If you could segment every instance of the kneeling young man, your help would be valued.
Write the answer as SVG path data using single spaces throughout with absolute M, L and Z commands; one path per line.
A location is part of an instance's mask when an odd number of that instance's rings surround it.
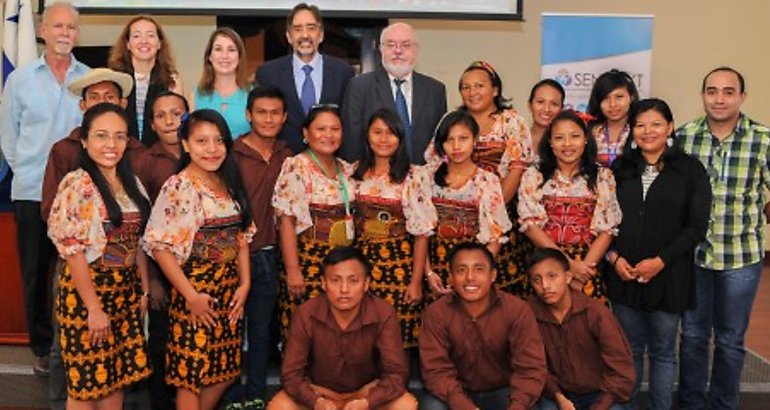
M 293 315 L 281 370 L 283 386 L 270 403 L 267 410 L 311 409 L 316 410 L 349 410 L 370 409 L 417 410 L 417 400 L 406 391 L 408 371 L 407 360 L 403 349 L 399 324 L 394 308 L 385 301 L 368 294 L 370 278 L 369 265 L 361 252 L 354 247 L 338 247 L 329 252 L 323 262 L 323 274 L 321 283 L 325 293 L 302 304 Z
M 548 365 L 548 380 L 538 407 L 543 410 L 576 409 L 607 410 L 625 408 L 620 403 L 628 401 L 634 387 L 635 373 L 631 351 L 619 324 L 609 309 L 600 302 L 570 288 L 569 283 L 572 277 L 569 271 L 569 261 L 558 249 L 537 249 L 530 258 L 529 279 L 537 297 L 530 299 L 530 305 L 535 315 L 544 342 Z
M 423 409 L 481 410 L 530 409 L 537 401 L 547 377 L 545 355 L 535 319 L 527 304 L 514 296 L 493 289 L 496 273 L 493 256 L 485 246 L 475 243 L 462 243 L 453 248 L 448 258 L 450 269 L 449 282 L 455 291 L 436 301 L 424 311 L 422 328 L 419 341 L 423 381 L 432 395 L 420 401 Z

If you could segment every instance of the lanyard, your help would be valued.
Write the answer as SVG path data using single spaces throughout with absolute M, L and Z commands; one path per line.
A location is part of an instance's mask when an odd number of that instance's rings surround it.
M 342 170 L 337 160 L 335 158 L 335 167 L 340 190 L 342 194 L 342 199 L 344 203 L 346 215 L 349 216 L 351 215 L 350 204 L 350 197 L 347 185 L 345 182 L 342 172 Z M 315 154 L 311 149 L 306 149 L 309 155 L 313 161 L 328 178 L 325 168 L 320 164 L 320 162 Z
M 609 158 L 609 164 L 613 163 L 617 156 L 618 148 L 621 144 L 620 143 L 623 135 L 629 132 L 629 127 L 628 123 L 625 124 L 620 136 L 618 143 L 613 146 L 610 139 L 609 123 L 605 123 L 604 128 L 608 154 Z

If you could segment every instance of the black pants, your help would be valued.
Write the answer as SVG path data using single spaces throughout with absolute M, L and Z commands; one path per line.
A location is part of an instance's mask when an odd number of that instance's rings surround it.
M 25 315 L 30 340 L 29 345 L 34 354 L 39 357 L 48 355 L 50 351 L 52 338 L 50 280 L 51 263 L 54 255 L 54 247 L 47 235 L 47 224 L 41 219 L 40 208 L 40 202 L 32 201 L 15 201 L 15 217 L 17 228 L 17 244 L 24 291 Z
M 166 384 L 165 379 L 165 369 L 166 363 L 165 359 L 169 333 L 169 327 L 168 306 L 165 306 L 160 310 L 149 309 L 149 329 L 148 352 L 152 364 L 153 372 L 149 380 L 151 405 L 153 410 L 172 409 L 174 406 L 174 401 L 175 389 Z M 161 295 L 153 295 L 153 297 L 160 297 Z

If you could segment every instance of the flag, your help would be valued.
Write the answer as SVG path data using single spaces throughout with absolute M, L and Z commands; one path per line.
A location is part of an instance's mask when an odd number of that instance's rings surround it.
M 5 0 L 5 7 L 3 17 L 2 71 L 2 84 L 4 85 L 8 76 L 15 68 L 33 61 L 37 58 L 37 51 L 32 8 L 29 0 Z M 0 209 L 7 209 L 10 204 L 10 188 L 11 174 L 8 164 L 0 152 Z
M 4 85 L 8 76 L 15 68 L 33 61 L 38 57 L 34 27 L 32 7 L 29 0 L 5 0 L 3 43 L 2 48 L 2 82 Z

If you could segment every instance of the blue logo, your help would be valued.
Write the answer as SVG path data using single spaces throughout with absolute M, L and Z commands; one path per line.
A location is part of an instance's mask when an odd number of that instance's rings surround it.
M 566 69 L 560 69 L 557 73 L 557 74 L 554 78 L 554 80 L 560 83 L 565 88 L 571 85 L 572 81 L 572 79 L 568 70 Z

